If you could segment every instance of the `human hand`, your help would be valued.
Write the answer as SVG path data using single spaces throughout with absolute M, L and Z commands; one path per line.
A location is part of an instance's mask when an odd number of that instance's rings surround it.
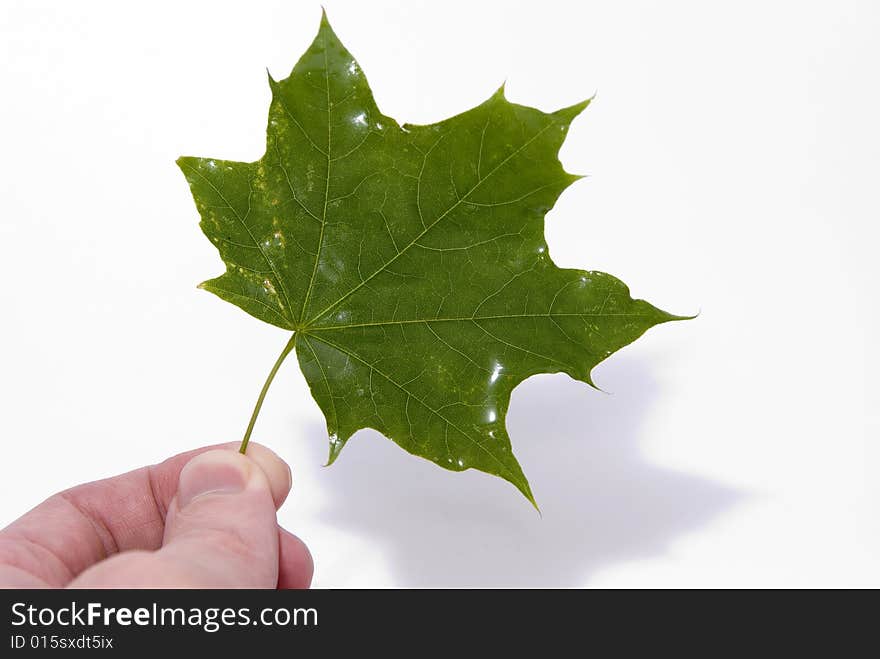
M 81 485 L 52 496 L 0 532 L 0 587 L 19 588 L 185 587 L 304 588 L 309 587 L 314 569 L 310 553 L 300 539 L 278 526 L 275 511 L 284 502 L 291 487 L 291 472 L 285 463 L 266 447 L 251 443 L 245 457 L 232 444 L 198 449 L 116 477 Z

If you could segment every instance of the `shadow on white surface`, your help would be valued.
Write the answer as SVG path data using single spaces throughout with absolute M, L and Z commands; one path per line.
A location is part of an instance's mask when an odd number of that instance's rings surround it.
M 640 456 L 639 442 L 644 438 L 643 418 L 656 398 L 656 385 L 644 367 L 619 359 L 602 371 L 602 388 L 619 393 L 607 396 L 563 375 L 534 377 L 515 390 L 507 421 L 515 450 L 543 511 L 540 517 L 507 482 L 476 472 L 451 473 L 407 454 L 374 431 L 363 431 L 352 439 L 335 465 L 328 468 L 322 520 L 377 545 L 386 556 L 395 586 L 560 587 L 584 585 L 596 570 L 614 563 L 661 554 L 680 535 L 697 529 L 731 506 L 742 494 L 709 481 L 653 465 Z M 322 428 L 309 427 L 308 436 L 324 436 Z M 316 460 L 321 460 L 317 442 L 310 442 Z

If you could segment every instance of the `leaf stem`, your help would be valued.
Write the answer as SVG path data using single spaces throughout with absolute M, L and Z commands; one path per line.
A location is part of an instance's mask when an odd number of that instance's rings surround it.
M 251 435 L 264 400 L 270 386 L 281 365 L 290 352 L 295 348 L 297 333 L 294 332 L 276 361 L 269 374 L 261 390 L 239 449 L 240 453 L 245 454 Z

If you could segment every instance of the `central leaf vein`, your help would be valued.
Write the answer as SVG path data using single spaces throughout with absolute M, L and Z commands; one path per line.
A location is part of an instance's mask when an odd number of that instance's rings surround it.
M 313 268 L 309 284 L 303 301 L 303 305 L 300 314 L 300 322 L 305 317 L 314 285 L 319 266 L 324 239 L 328 208 L 332 158 L 331 153 L 332 107 L 329 82 L 329 72 L 327 54 L 326 36 L 323 40 L 324 75 L 326 94 L 327 120 L 327 146 L 325 154 L 326 158 L 326 176 L 323 206 L 318 244 Z

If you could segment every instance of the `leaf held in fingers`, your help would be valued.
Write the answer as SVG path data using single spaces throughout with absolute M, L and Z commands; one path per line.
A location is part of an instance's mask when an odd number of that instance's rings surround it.
M 451 470 L 477 469 L 506 478 L 534 503 L 529 485 L 512 451 L 504 421 L 513 387 L 533 374 L 562 372 L 589 384 L 592 367 L 657 324 L 678 318 L 631 297 L 625 285 L 607 273 L 558 268 L 550 258 L 544 236 L 544 217 L 563 190 L 580 177 L 565 172 L 557 157 L 571 122 L 590 101 L 549 113 L 507 101 L 502 88 L 477 107 L 432 125 L 401 125 L 379 111 L 364 74 L 323 17 L 317 37 L 286 80 L 268 80 L 272 91 L 265 155 L 252 164 L 211 158 L 182 157 L 178 162 L 189 183 L 201 217 L 201 227 L 226 264 L 226 272 L 200 286 L 265 322 L 295 332 L 295 352 L 310 388 L 327 421 L 332 463 L 355 430 L 374 427 L 406 450 Z

